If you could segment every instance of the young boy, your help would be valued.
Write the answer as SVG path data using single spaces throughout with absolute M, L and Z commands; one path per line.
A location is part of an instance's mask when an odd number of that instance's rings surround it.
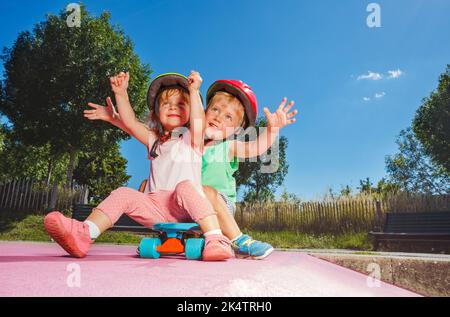
M 234 136 L 240 132 L 239 130 L 254 126 L 257 116 L 257 103 L 256 96 L 250 87 L 241 81 L 235 80 L 218 80 L 211 85 L 207 92 L 206 125 L 206 133 L 205 152 L 202 159 L 202 183 L 204 191 L 217 213 L 222 231 L 231 240 L 236 257 L 250 257 L 254 259 L 262 259 L 266 257 L 274 250 L 270 244 L 255 240 L 241 232 L 234 218 L 236 198 L 236 183 L 233 175 L 238 168 L 238 159 L 256 157 L 262 155 L 271 147 L 278 137 L 279 129 L 296 121 L 293 117 L 298 111 L 288 112 L 294 103 L 290 102 L 285 108 L 286 98 L 283 99 L 276 112 L 272 114 L 264 107 L 264 112 L 268 122 L 268 126 L 255 141 L 243 142 L 236 140 Z
M 255 240 L 241 232 L 234 218 L 236 198 L 236 184 L 233 175 L 238 168 L 238 159 L 256 157 L 266 152 L 276 140 L 279 133 L 279 129 L 296 121 L 293 117 L 298 111 L 288 112 L 294 103 L 290 102 L 286 107 L 286 98 L 283 99 L 276 112 L 272 114 L 264 107 L 264 112 L 268 122 L 268 127 L 255 141 L 243 142 L 234 139 L 235 134 L 248 127 L 254 126 L 257 115 L 257 103 L 256 96 L 249 86 L 239 80 L 218 80 L 212 84 L 207 93 L 206 124 L 206 135 L 205 150 L 202 160 L 202 182 L 204 191 L 216 211 L 223 234 L 231 240 L 236 257 L 250 257 L 254 259 L 262 259 L 266 257 L 273 251 L 273 247 L 269 244 Z M 94 104 L 88 104 L 94 110 L 85 110 L 85 117 L 91 120 L 103 120 L 123 129 L 123 125 L 118 115 L 115 111 L 110 98 L 106 98 L 107 107 Z M 144 191 L 148 193 L 148 183 Z

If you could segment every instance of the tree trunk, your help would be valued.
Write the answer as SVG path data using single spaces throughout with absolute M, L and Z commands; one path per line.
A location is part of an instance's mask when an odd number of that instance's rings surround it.
M 50 185 L 51 175 L 52 177 L 53 165 L 53 158 L 51 157 L 48 162 L 48 167 L 47 171 L 46 184 L 49 185 Z
M 77 151 L 73 149 L 71 149 L 69 153 L 70 157 L 69 163 L 67 171 L 67 184 L 68 188 L 71 188 L 72 186 L 73 174 Z
M 49 205 L 49 209 L 52 210 L 54 210 L 56 206 L 57 201 L 58 185 L 57 181 L 55 179 L 55 181 L 52 188 L 50 201 Z

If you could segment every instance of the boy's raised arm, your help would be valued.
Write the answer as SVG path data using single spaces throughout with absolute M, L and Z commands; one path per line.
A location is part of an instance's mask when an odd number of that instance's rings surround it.
M 276 140 L 279 134 L 280 129 L 287 125 L 294 123 L 296 119 L 292 117 L 298 114 L 296 109 L 289 113 L 288 112 L 294 104 L 293 100 L 285 107 L 287 99 L 284 97 L 275 113 L 270 113 L 269 108 L 263 108 L 268 122 L 268 127 L 258 137 L 255 141 L 244 142 L 240 141 L 234 141 L 230 142 L 230 157 L 246 158 L 250 158 L 259 156 L 266 152 L 273 144 Z

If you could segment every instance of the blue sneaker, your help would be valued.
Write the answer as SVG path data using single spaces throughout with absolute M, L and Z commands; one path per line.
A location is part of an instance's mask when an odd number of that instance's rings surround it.
M 253 239 L 249 236 L 243 234 L 242 236 L 232 243 L 233 248 L 235 252 L 236 257 L 250 257 L 257 260 L 263 259 L 272 253 L 274 249 L 270 244 L 259 241 Z

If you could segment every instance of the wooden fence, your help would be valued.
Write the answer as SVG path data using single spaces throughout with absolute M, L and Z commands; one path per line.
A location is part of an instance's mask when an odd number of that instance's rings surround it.
M 290 230 L 311 233 L 330 233 L 363 232 L 381 229 L 386 212 L 413 212 L 450 211 L 450 195 L 435 196 L 431 195 L 408 195 L 402 194 L 376 199 L 371 197 L 365 198 L 350 198 L 327 202 L 304 202 L 299 204 L 279 203 L 249 204 L 238 204 L 235 219 L 240 227 L 263 231 L 278 230 Z M 43 181 L 31 180 L 15 180 L 13 181 L 0 182 L 0 212 L 44 213 L 52 209 L 61 210 L 71 209 L 72 205 L 78 203 L 87 203 L 88 189 L 85 185 L 72 188 L 68 188 L 55 183 L 50 186 Z
M 88 192 L 87 186 L 78 186 L 70 188 L 55 183 L 48 185 L 43 181 L 27 179 L 25 180 L 0 181 L 0 212 L 7 212 L 36 213 L 44 213 L 51 209 L 63 210 L 71 208 L 72 204 L 77 203 L 86 203 Z
M 383 226 L 386 212 L 419 212 L 442 211 L 450 211 L 450 195 L 435 196 L 427 195 L 397 195 L 378 200 L 370 198 L 364 199 L 348 199 L 329 202 L 306 202 L 296 205 L 285 203 L 255 204 L 238 204 L 235 218 L 239 226 L 261 231 L 282 230 L 291 230 L 310 233 L 333 233 L 356 232 L 366 232 L 372 230 L 379 230 Z

